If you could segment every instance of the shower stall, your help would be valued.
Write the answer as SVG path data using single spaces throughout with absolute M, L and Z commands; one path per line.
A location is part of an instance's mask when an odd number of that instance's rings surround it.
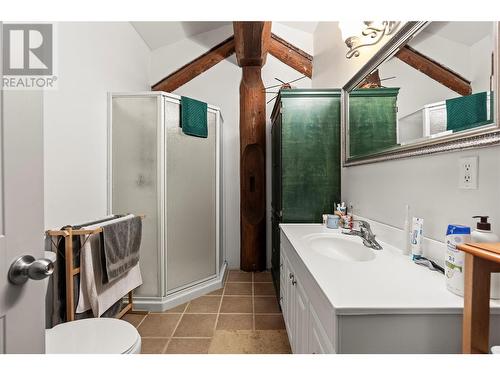
M 193 298 L 221 287 L 226 266 L 222 232 L 222 207 L 221 192 L 222 160 L 221 149 L 222 117 L 218 108 L 208 104 L 208 138 L 199 138 L 184 134 L 180 126 L 181 111 L 180 96 L 163 92 L 147 92 L 143 93 L 114 93 L 109 95 L 108 158 L 108 213 L 145 213 L 139 262 L 144 284 L 133 293 L 136 308 L 152 311 L 163 311 Z

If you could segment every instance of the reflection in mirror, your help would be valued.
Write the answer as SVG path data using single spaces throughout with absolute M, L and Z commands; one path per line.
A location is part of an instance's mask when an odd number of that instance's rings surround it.
M 494 122 L 493 68 L 494 34 L 494 22 L 432 22 L 394 55 L 383 63 L 360 83 L 357 88 L 349 93 L 348 155 L 351 159 L 368 156 L 390 150 L 396 150 L 404 146 L 417 144 L 430 139 L 444 138 L 459 132 L 469 132 L 482 126 L 486 127 Z

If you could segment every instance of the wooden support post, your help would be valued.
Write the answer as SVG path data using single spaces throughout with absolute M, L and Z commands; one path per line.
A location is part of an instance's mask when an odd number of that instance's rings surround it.
M 240 85 L 240 201 L 241 220 L 240 225 L 241 234 L 240 266 L 243 271 L 263 271 L 266 267 L 266 165 L 265 161 L 266 135 L 265 131 L 266 121 L 266 108 L 264 87 L 261 76 L 262 67 L 265 63 L 270 39 L 271 22 L 234 22 L 235 50 L 238 62 L 242 69 L 242 79 Z
M 240 165 L 241 202 L 240 206 L 241 212 L 241 269 L 247 271 L 260 271 L 265 269 L 266 265 L 266 217 L 265 213 L 266 199 L 265 148 L 265 94 L 264 87 L 261 77 L 261 66 L 244 66 L 240 88 L 240 150 L 241 154 Z
M 485 354 L 489 353 L 489 321 L 490 299 L 490 283 L 492 270 L 499 271 L 499 266 L 487 260 L 469 253 L 465 253 L 464 309 L 463 324 L 463 329 L 462 352 L 468 354 Z M 496 269 L 492 268 L 496 265 Z

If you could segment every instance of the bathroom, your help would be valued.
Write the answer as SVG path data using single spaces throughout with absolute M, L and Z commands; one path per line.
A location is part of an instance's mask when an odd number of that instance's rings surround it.
M 21 13 L 14 8 L 1 19 L 2 67 L 1 115 L 2 159 L 0 347 L 0 369 L 19 354 L 42 354 L 33 363 L 59 358 L 59 354 L 142 354 L 137 361 L 186 361 L 187 355 L 237 354 L 220 357 L 251 361 L 249 354 L 276 354 L 269 358 L 298 358 L 315 363 L 312 354 L 320 354 L 334 365 L 346 354 L 405 354 L 400 358 L 417 354 L 453 354 L 457 361 L 468 361 L 458 353 L 500 353 L 500 283 L 497 279 L 500 235 L 500 131 L 497 124 L 499 23 L 484 11 L 475 17 L 380 12 L 367 8 L 354 17 L 347 3 L 328 16 L 316 9 L 303 16 L 300 8 L 282 13 L 277 4 L 249 16 L 237 10 L 189 17 L 185 3 L 165 18 L 136 4 L 123 13 L 104 7 L 100 16 L 90 13 L 95 4 L 79 16 L 70 8 L 58 15 Z M 114 264 L 111 248 L 127 242 L 126 262 Z M 397 21 L 352 21 L 371 17 Z M 446 356 L 430 356 L 438 367 Z M 120 232 L 127 222 L 127 236 Z

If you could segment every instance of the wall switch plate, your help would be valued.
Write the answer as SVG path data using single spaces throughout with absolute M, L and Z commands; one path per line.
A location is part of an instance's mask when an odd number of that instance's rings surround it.
M 478 189 L 478 156 L 473 156 L 471 157 L 464 157 L 459 159 L 459 189 Z

